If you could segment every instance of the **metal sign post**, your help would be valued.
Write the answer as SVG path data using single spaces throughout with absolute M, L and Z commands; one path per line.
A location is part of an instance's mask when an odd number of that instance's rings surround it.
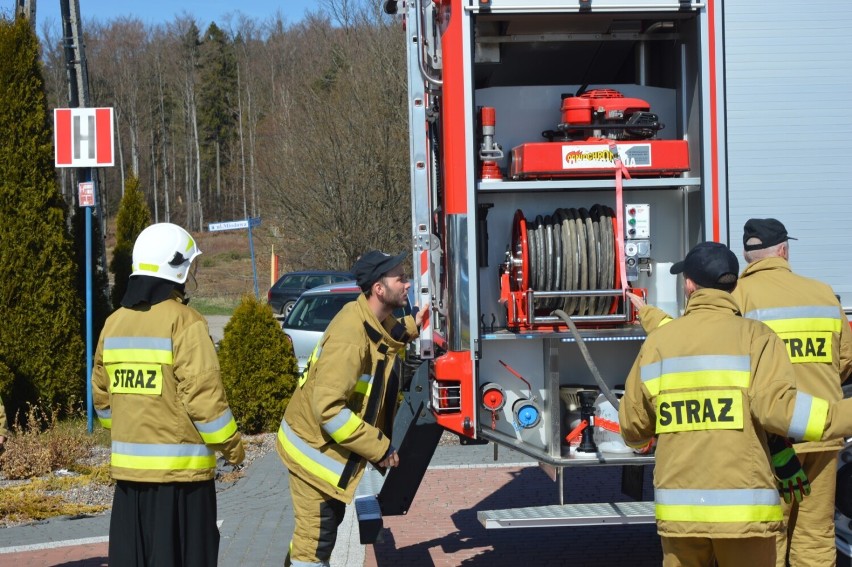
M 92 209 L 97 206 L 96 199 L 97 190 L 96 175 L 93 168 L 114 165 L 114 124 L 112 108 L 78 108 L 54 109 L 55 167 L 60 168 L 76 168 L 78 180 L 78 206 L 83 209 L 85 224 L 85 277 L 86 325 L 87 429 L 90 434 L 93 430 L 93 405 L 91 380 L 93 365 L 93 314 L 94 310 L 93 295 L 92 252 Z
M 222 222 L 220 223 L 210 223 L 208 226 L 208 231 L 211 232 L 240 229 L 244 228 L 248 230 L 248 236 L 253 273 L 254 293 L 257 300 L 259 295 L 256 264 L 252 233 L 252 228 L 260 225 L 261 221 L 259 217 L 250 217 L 243 220 Z

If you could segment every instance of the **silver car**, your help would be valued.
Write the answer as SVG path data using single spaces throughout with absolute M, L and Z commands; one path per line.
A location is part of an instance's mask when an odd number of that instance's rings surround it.
M 356 300 L 361 291 L 354 281 L 350 281 L 317 287 L 306 291 L 301 295 L 282 323 L 282 329 L 291 340 L 298 363 L 299 373 L 303 372 L 310 356 L 329 324 L 346 303 Z M 411 285 L 408 294 L 408 304 L 403 308 L 396 310 L 394 316 L 401 317 L 411 313 L 411 306 L 414 300 L 414 286 Z

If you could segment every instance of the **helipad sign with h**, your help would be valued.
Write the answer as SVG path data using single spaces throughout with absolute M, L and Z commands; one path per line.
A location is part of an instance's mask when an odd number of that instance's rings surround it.
M 92 168 L 110 166 L 114 166 L 114 121 L 112 108 L 71 108 L 71 109 L 54 109 L 55 155 L 55 167 Z

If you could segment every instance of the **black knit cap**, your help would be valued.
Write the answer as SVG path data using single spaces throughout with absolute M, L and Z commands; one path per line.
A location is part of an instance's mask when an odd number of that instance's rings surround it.
M 670 273 L 676 274 L 682 273 L 702 287 L 718 289 L 726 291 L 732 291 L 736 285 L 736 279 L 740 268 L 736 256 L 726 245 L 716 242 L 703 242 L 698 244 L 689 251 L 684 260 L 676 263 L 670 268 Z
M 355 276 L 357 284 L 363 291 L 367 291 L 372 285 L 387 273 L 403 262 L 407 255 L 406 251 L 394 256 L 377 250 L 373 250 L 363 254 L 354 264 L 351 271 Z
M 788 236 L 785 226 L 779 220 L 772 218 L 762 219 L 752 218 L 745 223 L 743 237 L 744 251 L 750 251 L 764 249 L 779 244 L 788 240 L 797 240 Z M 757 239 L 761 242 L 750 245 L 746 243 L 753 238 Z

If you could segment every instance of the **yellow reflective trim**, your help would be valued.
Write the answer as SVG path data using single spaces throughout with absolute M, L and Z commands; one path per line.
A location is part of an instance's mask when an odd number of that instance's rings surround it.
M 237 430 L 237 426 L 235 420 L 232 418 L 227 425 L 215 432 L 206 433 L 199 430 L 200 435 L 205 444 L 217 444 L 222 443 L 232 436 Z
M 319 353 L 321 352 L 321 341 L 316 345 L 308 359 L 304 370 L 299 377 L 298 382 L 298 387 L 301 389 L 304 385 L 306 383 L 311 366 L 314 364 L 319 357 Z
M 808 419 L 807 424 L 803 438 L 804 441 L 818 441 L 822 439 L 826 420 L 829 408 L 829 403 L 824 399 L 813 397 L 811 406 L 811 410 Z
M 368 396 L 371 390 L 372 384 L 369 382 L 359 380 L 356 384 L 355 389 L 354 387 L 354 392 L 364 395 L 364 396 Z
M 658 395 L 662 392 L 670 390 L 722 387 L 733 387 L 748 388 L 750 381 L 750 372 L 734 370 L 702 370 L 696 371 L 670 373 L 664 374 L 658 378 L 647 380 L 643 382 L 652 396 Z
M 704 430 L 738 430 L 743 428 L 744 413 L 742 392 L 738 390 L 709 390 L 661 394 L 657 399 L 657 417 L 656 434 Z
M 126 363 L 108 365 L 104 366 L 110 379 L 109 389 L 112 394 L 128 394 L 161 395 L 163 386 L 163 379 L 162 366 L 158 364 Z
M 643 385 L 647 387 L 651 396 L 657 396 L 660 391 L 661 378 L 660 377 L 648 380 L 642 382 Z
M 105 364 L 112 363 L 121 363 L 131 361 L 135 362 L 164 364 L 171 365 L 173 362 L 173 354 L 171 350 L 161 349 L 104 349 L 103 354 L 103 361 Z
M 659 322 L 658 327 L 661 326 L 665 325 L 673 321 L 674 320 L 670 317 L 666 316 Z
M 777 333 L 785 344 L 788 355 L 792 363 L 833 363 L 832 352 L 833 337 L 832 332 L 814 331 L 812 332 L 787 332 Z
M 282 429 L 279 427 L 277 437 L 279 442 L 286 453 L 303 468 L 316 477 L 325 481 L 333 486 L 337 486 L 340 476 L 323 467 L 307 456 L 288 440 Z
M 777 319 L 762 321 L 778 334 L 782 333 L 797 332 L 812 332 L 821 331 L 839 333 L 841 328 L 841 321 L 837 318 L 793 318 L 789 319 Z
M 335 442 L 340 443 L 346 441 L 349 437 L 358 427 L 363 421 L 356 415 L 353 412 L 346 423 L 340 427 L 333 433 L 330 435 Z
M 660 378 L 662 382 L 661 391 L 680 389 L 686 389 L 722 387 L 729 387 L 748 388 L 751 375 L 749 371 L 729 370 L 703 370 L 697 371 L 665 374 Z
M 158 272 L 159 270 L 159 266 L 154 264 L 145 263 L 141 263 L 137 265 L 139 270 L 154 272 Z
M 111 418 L 102 418 L 98 418 L 100 424 L 106 429 L 111 429 L 111 422 L 112 422 Z
M 215 455 L 201 456 L 142 456 L 118 454 L 113 453 L 111 459 L 112 466 L 121 468 L 151 470 L 198 470 L 215 468 L 216 464 Z
M 744 505 L 699 506 L 693 505 L 669 505 L 657 504 L 655 508 L 655 515 L 657 520 L 687 522 L 727 523 L 740 522 L 760 522 L 783 521 L 783 514 L 780 505 L 756 505 L 752 506 Z

